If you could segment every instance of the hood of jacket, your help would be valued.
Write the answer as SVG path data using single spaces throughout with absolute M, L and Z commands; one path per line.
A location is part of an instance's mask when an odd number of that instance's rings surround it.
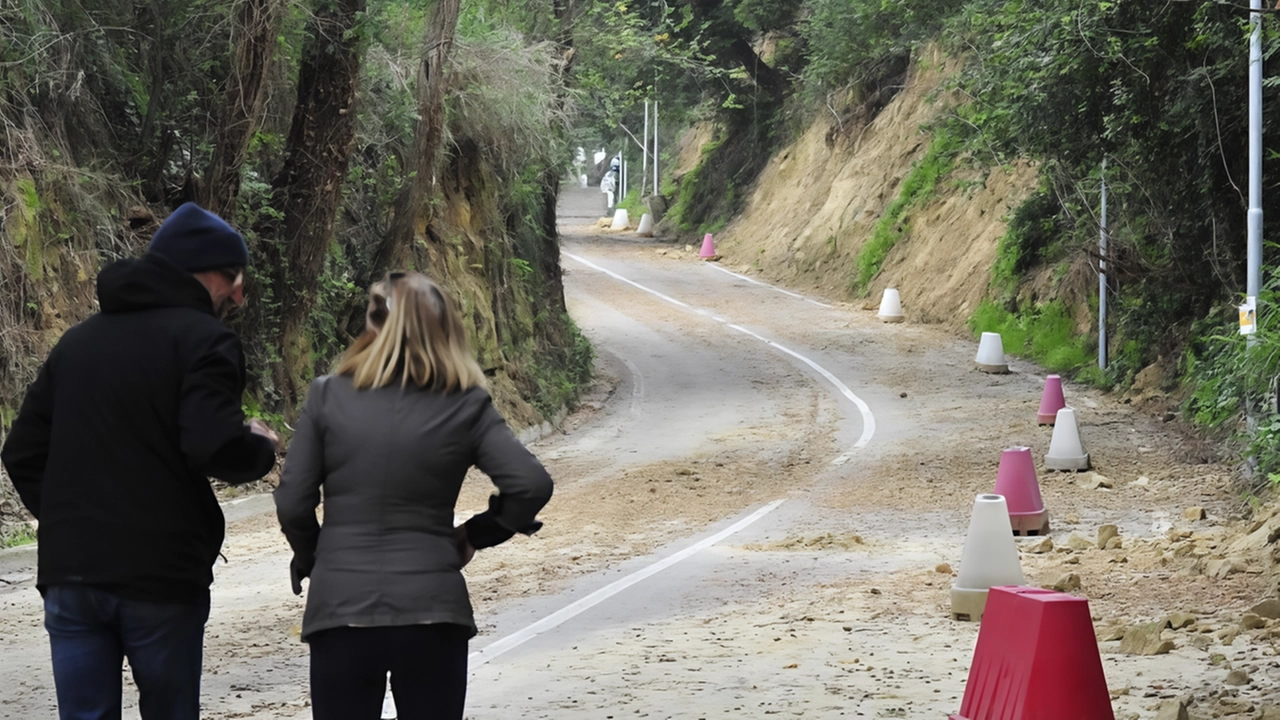
M 183 307 L 214 315 L 212 300 L 207 289 L 195 277 L 164 257 L 149 252 L 141 258 L 120 260 L 101 270 L 97 280 L 97 293 L 102 313 L 123 313 L 160 308 Z

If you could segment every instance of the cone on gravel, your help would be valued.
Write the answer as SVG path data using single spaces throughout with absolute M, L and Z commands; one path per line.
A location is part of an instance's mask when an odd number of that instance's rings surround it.
M 1043 504 L 1031 450 L 1027 447 L 1013 447 L 1002 451 L 994 493 L 1006 497 L 1011 526 L 1014 535 L 1029 536 L 1044 535 L 1049 533 L 1049 514 Z
M 1047 376 L 1042 398 L 1037 417 L 1038 425 L 1054 425 L 1058 410 L 1066 406 L 1063 391 L 1061 377 L 1055 373 Z
M 882 322 L 891 323 L 899 323 L 904 321 L 904 315 L 899 292 L 896 288 L 887 288 L 883 291 L 882 300 L 879 307 L 878 316 Z
M 641 216 L 636 233 L 638 235 L 644 237 L 650 237 L 654 235 L 652 215 L 645 213 Z
M 1001 335 L 993 332 L 982 332 L 979 348 L 975 361 L 978 369 L 986 373 L 1001 374 L 1008 373 L 1009 369 L 1005 357 Z
M 713 237 L 711 233 L 706 233 L 703 242 L 698 256 L 704 260 L 713 260 L 718 259 L 713 241 Z
M 951 609 L 953 620 L 980 621 L 983 616 L 989 588 L 1001 585 L 1020 585 L 1025 582 L 1010 524 L 1010 518 L 1005 498 L 996 494 L 984 494 L 976 497 L 956 581 L 951 592 Z
M 1090 455 L 1084 450 L 1080 437 L 1074 409 L 1069 407 L 1064 407 L 1058 411 L 1048 452 L 1045 459 L 1045 467 L 1050 470 L 1073 471 L 1081 471 L 1090 469 Z
M 610 229 L 613 230 L 626 230 L 629 226 L 629 219 L 628 210 L 620 208 L 615 211 L 613 220 Z
M 991 587 L 959 714 L 950 716 L 950 720 L 1114 720 L 1114 715 L 1086 598 L 1030 587 Z

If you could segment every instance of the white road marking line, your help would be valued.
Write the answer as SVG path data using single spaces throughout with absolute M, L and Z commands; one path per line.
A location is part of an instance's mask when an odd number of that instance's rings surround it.
M 855 404 L 859 410 L 863 420 L 863 432 L 853 449 L 861 448 L 868 444 L 874 434 L 876 427 L 875 418 L 868 405 L 847 386 L 834 375 L 817 363 L 803 355 L 747 329 L 733 324 L 706 311 L 692 306 L 649 288 L 571 253 L 561 251 L 562 255 L 652 295 L 683 308 L 708 317 L 724 324 L 728 327 L 753 337 L 784 353 L 796 358 L 808 365 L 824 377 L 845 397 Z M 832 461 L 832 465 L 842 465 L 850 459 L 851 453 L 847 452 Z
M 808 365 L 823 376 L 847 398 L 857 406 L 863 418 L 864 429 L 860 439 L 855 443 L 854 448 L 860 448 L 866 445 L 874 434 L 876 427 L 875 419 L 868 405 L 839 379 L 827 370 L 807 357 L 741 326 L 729 324 L 728 327 L 753 337 L 785 353 L 794 357 Z
M 469 669 L 473 671 L 490 661 L 543 633 L 556 627 L 637 583 L 715 544 L 749 526 L 782 504 L 785 498 L 774 501 L 727 528 L 687 548 L 612 583 L 544 618 L 469 655 Z
M 833 308 L 834 306 L 811 299 L 800 294 L 789 291 L 771 284 L 756 280 L 748 276 L 730 271 L 713 263 L 707 263 L 711 268 L 733 276 L 754 284 L 771 289 L 781 293 L 804 301 L 825 308 Z

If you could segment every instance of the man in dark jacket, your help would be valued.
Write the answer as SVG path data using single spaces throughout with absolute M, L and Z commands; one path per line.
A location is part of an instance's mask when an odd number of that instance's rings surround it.
M 101 312 L 68 330 L 51 352 L 25 398 L 0 457 L 22 501 L 39 522 L 38 587 L 43 595 L 61 719 L 119 718 L 121 714 L 121 668 L 127 655 L 139 692 L 143 719 L 197 720 L 204 630 L 208 615 L 212 568 L 224 539 L 224 518 L 207 477 L 240 484 L 261 478 L 274 466 L 277 438 L 264 424 L 246 424 L 241 405 L 246 376 L 240 339 L 218 319 L 226 308 L 244 303 L 242 284 L 249 253 L 242 237 L 221 219 L 191 203 L 178 208 L 156 233 L 145 256 L 113 263 L 96 280 Z

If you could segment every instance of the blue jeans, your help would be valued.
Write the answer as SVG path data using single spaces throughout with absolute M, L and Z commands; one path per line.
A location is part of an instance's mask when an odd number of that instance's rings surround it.
M 143 720 L 198 720 L 204 629 L 209 613 L 209 598 L 189 605 L 155 603 L 122 598 L 111 592 L 87 586 L 62 585 L 47 587 L 44 600 L 46 629 L 49 633 L 60 720 L 120 720 L 122 712 L 122 660 L 127 657 L 140 694 L 139 707 Z

